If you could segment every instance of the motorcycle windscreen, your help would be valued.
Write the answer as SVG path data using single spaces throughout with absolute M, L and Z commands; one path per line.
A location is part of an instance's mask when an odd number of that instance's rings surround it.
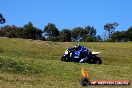
M 68 54 L 69 53 L 67 49 L 64 53 L 64 54 Z

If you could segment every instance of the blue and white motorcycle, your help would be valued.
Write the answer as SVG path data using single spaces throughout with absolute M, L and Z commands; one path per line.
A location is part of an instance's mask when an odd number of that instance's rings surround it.
M 61 59 L 62 61 L 71 62 L 80 62 L 80 61 L 84 59 L 82 58 L 86 58 L 82 55 L 84 54 L 79 52 L 81 51 L 75 50 L 71 50 L 67 49 L 64 53 Z M 97 56 L 100 52 L 96 52 L 92 51 L 94 52 L 89 52 L 88 57 L 89 58 L 82 62 L 84 63 L 84 62 L 92 64 L 101 64 L 102 63 L 101 59 Z

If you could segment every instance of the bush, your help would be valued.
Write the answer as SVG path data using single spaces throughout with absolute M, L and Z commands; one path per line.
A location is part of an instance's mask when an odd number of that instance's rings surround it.
M 103 41 L 105 42 L 114 42 L 111 38 L 109 39 Z

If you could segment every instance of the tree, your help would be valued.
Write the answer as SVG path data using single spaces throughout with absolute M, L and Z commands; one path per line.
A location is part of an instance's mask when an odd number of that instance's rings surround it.
M 130 27 L 130 29 L 129 27 L 127 31 L 118 31 L 114 32 L 111 36 L 112 41 L 118 42 L 131 41 L 132 41 L 132 27 Z
M 24 28 L 22 27 L 17 27 L 17 38 L 27 38 L 25 37 Z
M 33 26 L 33 25 L 30 21 L 28 24 L 24 25 L 22 29 L 20 31 L 22 32 L 23 36 L 23 38 L 34 39 L 40 39 L 42 36 L 42 31 L 39 29 Z
M 75 27 L 77 28 L 73 28 L 72 31 L 72 41 L 79 41 L 82 36 L 82 32 L 83 28 L 81 27 Z
M 132 40 L 132 27 L 128 28 L 127 32 L 126 32 L 128 37 L 131 42 Z
M 87 37 L 91 36 L 89 37 L 95 37 L 96 33 L 96 29 L 94 27 L 90 26 L 87 26 L 83 28 L 81 27 L 76 27 L 73 29 L 72 30 L 72 40 L 75 41 L 86 41 Z
M 5 37 L 6 35 L 5 31 L 1 29 L 0 30 L 0 37 Z
M 97 37 L 96 35 L 97 41 L 98 42 L 102 42 L 102 39 L 100 35 L 98 35 Z
M 71 31 L 68 29 L 63 29 L 60 33 L 60 39 L 61 37 L 60 41 L 61 40 L 64 42 L 71 42 Z
M 110 39 L 112 34 L 115 30 L 115 29 L 119 24 L 115 22 L 113 23 L 108 23 L 104 25 L 104 30 L 108 32 L 108 36 L 107 39 Z
M 0 24 L 6 23 L 5 22 L 6 20 L 5 19 L 0 12 Z
M 94 37 L 96 34 L 96 29 L 92 26 L 86 26 L 84 29 L 85 32 L 83 32 L 87 35 Z
M 121 31 L 118 31 L 114 32 L 111 36 L 112 41 L 117 42 L 127 41 L 128 40 L 127 36 L 126 31 L 123 31 L 119 32 Z
M 120 33 L 121 32 L 117 31 L 111 35 L 111 39 L 114 41 L 120 41 L 121 38 Z
M 91 36 L 87 36 L 86 40 L 84 41 L 87 42 L 93 42 L 94 40 L 95 39 Z
M 56 27 L 55 24 L 51 23 L 48 23 L 47 27 L 46 25 L 44 29 L 45 36 L 49 37 L 47 39 L 51 41 L 54 41 L 55 37 L 58 37 L 59 35 L 59 31 Z
M 82 37 L 81 41 L 87 41 L 87 36 L 88 38 L 92 37 L 95 37 L 96 33 L 96 29 L 94 27 L 90 26 L 86 26 L 82 31 L 81 33 Z M 91 37 L 89 37 L 89 36 L 90 36 Z
M 8 26 L 1 27 L 1 33 L 2 31 L 1 36 L 13 38 L 16 38 L 17 37 L 17 33 L 16 35 L 17 31 L 17 27 L 13 25 L 12 26 L 6 25 Z

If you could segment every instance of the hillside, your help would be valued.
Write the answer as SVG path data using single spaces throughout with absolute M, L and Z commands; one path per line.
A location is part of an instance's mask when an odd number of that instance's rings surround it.
M 62 62 L 60 59 L 63 54 L 64 50 L 69 47 L 73 47 L 78 42 L 53 42 L 36 40 L 26 39 L 4 38 L 0 38 L 0 87 L 3 88 L 21 88 L 19 87 L 26 88 L 75 88 L 79 88 L 82 86 L 79 84 L 79 80 L 81 77 L 81 68 L 84 67 L 89 73 L 90 79 L 127 79 L 132 80 L 132 44 L 131 42 L 123 43 L 112 43 L 102 42 L 98 43 L 82 42 L 78 44 L 80 44 L 85 46 L 90 49 L 88 50 L 95 51 L 99 51 L 101 52 L 99 56 L 102 60 L 104 62 L 100 65 L 92 64 L 80 64 L 71 62 L 67 63 L 68 62 Z M 132 87 L 132 86 L 126 86 L 128 87 L 120 86 L 123 88 L 127 88 Z M 109 86 L 105 86 L 102 88 L 109 88 Z M 100 86 L 96 88 L 101 88 Z

